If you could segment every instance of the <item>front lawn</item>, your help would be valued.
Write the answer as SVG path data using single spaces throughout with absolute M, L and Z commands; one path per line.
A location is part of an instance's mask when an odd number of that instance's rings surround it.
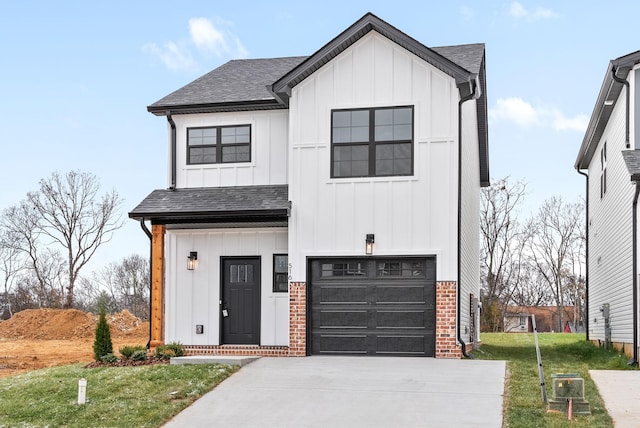
M 154 365 L 131 367 L 84 368 L 83 363 L 40 370 L 0 379 L 0 427 L 13 426 L 43 427 L 48 426 L 83 427 L 158 427 L 185 408 L 237 370 L 237 366 L 215 364 L 209 365 Z M 82 378 L 87 379 L 86 404 L 78 405 L 78 381 Z
M 568 427 L 567 414 L 548 413 L 542 399 L 534 337 L 532 333 L 485 333 L 481 335 L 482 348 L 471 352 L 475 358 L 490 360 L 507 360 L 508 369 L 504 403 L 505 407 L 504 422 L 505 427 L 523 428 L 532 427 Z M 584 334 L 550 333 L 540 333 L 538 337 L 544 373 L 547 397 L 552 398 L 551 375 L 559 373 L 578 373 L 585 381 L 585 398 L 590 404 L 592 416 L 574 415 L 570 426 L 575 428 L 584 427 L 597 427 L 602 428 L 613 427 L 612 421 L 605 410 L 603 402 L 594 383 L 589 376 L 588 369 L 611 369 L 620 370 L 633 369 L 627 365 L 628 358 L 620 353 L 599 348 L 586 341 Z

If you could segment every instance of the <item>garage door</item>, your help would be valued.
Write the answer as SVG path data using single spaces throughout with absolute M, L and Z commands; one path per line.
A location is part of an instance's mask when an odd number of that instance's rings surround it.
M 343 258 L 339 259 L 315 259 L 310 261 L 311 284 L 310 289 L 310 350 L 312 354 L 325 354 L 435 356 L 435 258 Z

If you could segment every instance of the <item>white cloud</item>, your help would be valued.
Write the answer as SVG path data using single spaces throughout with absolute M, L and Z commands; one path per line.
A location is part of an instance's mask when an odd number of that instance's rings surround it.
M 588 124 L 589 117 L 585 115 L 577 115 L 573 117 L 567 117 L 558 108 L 539 107 L 535 107 L 521 98 L 515 97 L 501 98 L 496 101 L 496 106 L 489 109 L 489 118 L 493 121 L 507 121 L 512 122 L 519 126 L 524 128 L 539 127 L 552 128 L 558 131 L 571 131 L 584 132 Z
M 149 43 L 143 46 L 143 51 L 153 55 L 159 58 L 164 63 L 166 67 L 172 70 L 183 71 L 192 71 L 197 69 L 197 65 L 188 48 L 175 42 L 168 42 L 161 46 L 160 46 L 155 43 Z
M 188 23 L 189 31 L 189 38 L 179 41 L 170 41 L 161 46 L 155 43 L 149 43 L 143 46 L 144 51 L 159 58 L 169 69 L 192 71 L 198 69 L 198 62 L 194 57 L 199 57 L 213 55 L 220 58 L 247 58 L 248 52 L 238 37 L 225 28 L 233 24 L 219 20 L 216 26 L 210 19 L 198 17 L 190 19 Z
M 555 117 L 553 121 L 553 128 L 557 130 L 570 130 L 577 131 L 583 133 L 585 132 L 588 125 L 589 119 L 588 115 L 578 115 L 572 118 L 565 117 L 561 112 L 557 111 L 555 113 Z
M 502 99 L 503 98 L 497 100 L 495 109 L 490 109 L 490 118 L 497 120 L 504 119 L 515 123 L 523 127 L 527 127 L 539 124 L 539 114 L 530 104 L 520 98 L 514 97 L 510 98 Z
M 509 10 L 509 14 L 513 17 L 519 19 L 524 19 L 528 21 L 532 21 L 540 19 L 545 19 L 556 18 L 558 15 L 552 10 L 547 8 L 539 7 L 532 11 L 525 8 L 521 3 L 515 1 L 510 4 Z
M 213 52 L 217 55 L 219 55 L 223 52 L 227 52 L 229 49 L 223 34 L 217 29 L 213 25 L 210 21 L 205 18 L 193 18 L 189 20 L 189 27 L 191 38 L 196 47 L 201 50 Z

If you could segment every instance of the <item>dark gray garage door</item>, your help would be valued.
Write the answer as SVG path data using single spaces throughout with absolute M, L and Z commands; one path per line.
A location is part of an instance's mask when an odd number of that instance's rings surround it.
M 310 353 L 315 354 L 390 355 L 435 356 L 435 258 L 342 258 L 338 259 L 315 259 L 310 262 L 311 283 L 310 288 Z

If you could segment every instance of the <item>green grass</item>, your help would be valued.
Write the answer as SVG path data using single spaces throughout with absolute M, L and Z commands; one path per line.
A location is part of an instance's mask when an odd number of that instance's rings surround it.
M 538 335 L 546 388 L 547 397 L 552 398 L 551 375 L 559 373 L 578 373 L 585 381 L 585 399 L 590 403 L 591 415 L 574 415 L 570 425 L 566 414 L 548 413 L 542 400 L 534 338 L 533 334 L 486 333 L 481 335 L 482 344 L 481 349 L 473 351 L 473 356 L 478 359 L 495 360 L 507 360 L 508 369 L 504 405 L 504 427 L 524 428 L 533 427 L 591 427 L 606 428 L 614 426 L 604 407 L 604 403 L 587 371 L 591 369 L 627 370 L 633 368 L 627 365 L 628 358 L 618 352 L 596 347 L 585 340 L 584 334 L 563 334 L 543 333 Z
M 208 365 L 152 365 L 133 367 L 113 367 L 86 369 L 80 364 L 40 370 L 0 379 L 0 427 L 10 426 L 39 427 L 158 427 L 237 370 L 236 366 L 214 364 Z M 82 377 L 87 380 L 87 402 L 83 405 L 78 404 L 78 382 Z

